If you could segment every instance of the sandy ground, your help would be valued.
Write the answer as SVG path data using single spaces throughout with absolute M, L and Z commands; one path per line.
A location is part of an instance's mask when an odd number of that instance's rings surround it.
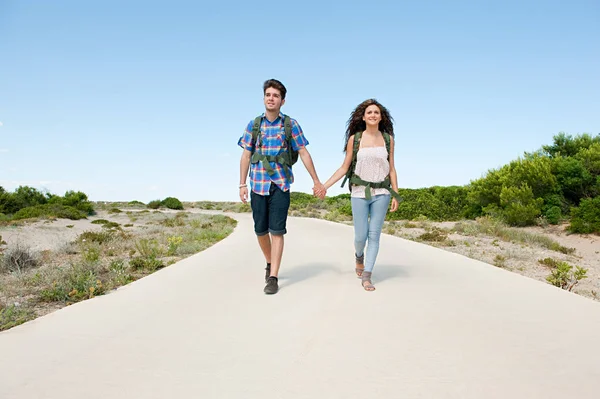
M 565 261 L 574 267 L 579 266 L 588 270 L 587 278 L 583 279 L 573 288 L 573 292 L 600 301 L 600 236 L 588 235 L 569 234 L 566 230 L 567 225 L 557 226 L 550 226 L 544 227 L 528 227 L 523 230 L 548 237 L 565 247 L 575 249 L 574 253 L 566 254 L 548 249 L 538 245 L 502 241 L 496 237 L 482 235 L 470 236 L 453 233 L 447 236 L 451 245 L 442 243 L 430 242 L 428 244 L 500 267 L 507 270 L 541 281 L 546 282 L 546 278 L 551 272 L 550 268 L 539 263 L 540 259 L 551 258 L 558 261 Z M 394 235 L 413 240 L 426 231 L 422 228 L 399 228 Z M 454 228 L 455 222 L 445 222 L 441 223 L 427 222 L 428 226 L 450 229 Z M 394 225 L 400 226 L 401 222 Z
M 448 237 L 452 245 L 441 244 L 433 242 L 427 244 L 482 261 L 537 280 L 546 282 L 546 278 L 550 273 L 550 269 L 537 261 L 541 259 L 550 258 L 588 269 L 587 277 L 574 287 L 573 292 L 600 301 L 600 236 L 568 234 L 565 230 L 566 225 L 561 226 L 531 227 L 523 229 L 530 232 L 547 236 L 566 247 L 576 249 L 573 254 L 567 255 L 535 245 L 527 245 L 519 243 L 504 242 L 496 237 L 480 235 L 474 237 L 451 233 Z M 4 226 L 0 227 L 0 235 L 7 245 L 2 245 L 1 249 L 19 243 L 26 244 L 36 251 L 55 250 L 73 240 L 84 231 L 101 230 L 101 225 L 90 223 L 97 219 L 105 219 L 123 224 L 133 223 L 134 227 L 127 231 L 134 231 L 141 227 L 130 219 L 136 215 L 129 215 L 125 213 L 113 214 L 101 210 L 97 215 L 78 221 L 60 219 L 52 221 L 40 221 L 16 227 Z M 426 231 L 422 227 L 410 228 L 401 227 L 405 222 L 396 222 L 394 235 L 413 240 Z M 456 222 L 446 222 L 440 223 L 426 222 L 431 227 L 452 228 Z M 216 214 L 223 212 L 194 209 L 188 209 L 187 212 Z M 498 256 L 503 259 L 499 263 Z M 418 221 L 417 226 L 423 226 Z M 228 212 L 229 216 L 236 215 Z M 175 211 L 161 211 L 176 213 Z M 138 212 L 142 210 L 130 210 Z

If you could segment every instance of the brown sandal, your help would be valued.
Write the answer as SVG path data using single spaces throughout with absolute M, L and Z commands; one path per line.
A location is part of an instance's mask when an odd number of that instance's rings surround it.
M 362 276 L 364 269 L 364 253 L 363 255 L 359 257 L 355 255 L 356 266 L 360 265 L 363 267 L 356 267 L 355 270 L 356 273 L 359 278 Z
M 372 284 L 371 279 L 372 272 L 366 272 L 366 271 L 362 273 L 361 282 L 361 283 L 363 287 L 366 291 L 374 291 L 376 287 Z

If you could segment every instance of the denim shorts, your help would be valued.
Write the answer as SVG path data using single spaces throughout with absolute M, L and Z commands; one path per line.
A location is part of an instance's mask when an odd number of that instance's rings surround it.
M 254 228 L 257 236 L 261 236 L 270 233 L 273 235 L 283 235 L 287 233 L 286 226 L 287 219 L 290 202 L 290 191 L 282 191 L 276 184 L 272 183 L 269 190 L 270 195 L 264 196 L 251 192 L 251 205 L 254 222 Z

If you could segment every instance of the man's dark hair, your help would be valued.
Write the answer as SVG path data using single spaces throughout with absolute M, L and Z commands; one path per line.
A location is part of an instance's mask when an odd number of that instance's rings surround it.
M 275 79 L 270 79 L 266 81 L 265 80 L 263 87 L 263 94 L 265 94 L 267 89 L 270 88 L 274 88 L 280 91 L 282 100 L 284 100 L 286 96 L 287 90 L 283 84 L 279 81 Z

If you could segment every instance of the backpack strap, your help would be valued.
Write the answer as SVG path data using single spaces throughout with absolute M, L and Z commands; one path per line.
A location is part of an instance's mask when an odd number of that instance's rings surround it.
M 351 165 L 346 174 L 343 181 L 342 182 L 341 187 L 343 187 L 347 180 L 351 179 L 354 174 L 354 170 L 356 166 L 357 154 L 359 148 L 362 135 L 362 132 L 358 132 L 354 134 L 353 148 L 353 152 Z M 349 184 L 349 188 L 351 191 L 350 182 Z
M 252 138 L 253 148 L 252 153 L 256 152 L 257 140 L 260 133 L 260 127 L 262 120 L 262 118 L 263 117 L 259 116 L 255 118 L 252 130 Z
M 276 173 L 270 163 L 273 162 L 282 165 L 285 177 L 289 180 L 291 176 L 290 169 L 292 162 L 292 146 L 291 142 L 292 138 L 292 133 L 291 120 L 289 116 L 284 115 L 284 123 L 285 139 L 284 144 L 287 150 L 276 155 L 265 155 L 258 152 L 255 148 L 262 146 L 262 136 L 260 128 L 262 120 L 262 116 L 256 117 L 254 121 L 252 132 L 253 148 L 251 163 L 257 163 L 261 160 L 264 168 L 271 177 Z
M 383 136 L 386 148 L 388 155 L 388 161 L 389 163 L 390 151 L 390 136 L 387 132 L 383 132 Z

